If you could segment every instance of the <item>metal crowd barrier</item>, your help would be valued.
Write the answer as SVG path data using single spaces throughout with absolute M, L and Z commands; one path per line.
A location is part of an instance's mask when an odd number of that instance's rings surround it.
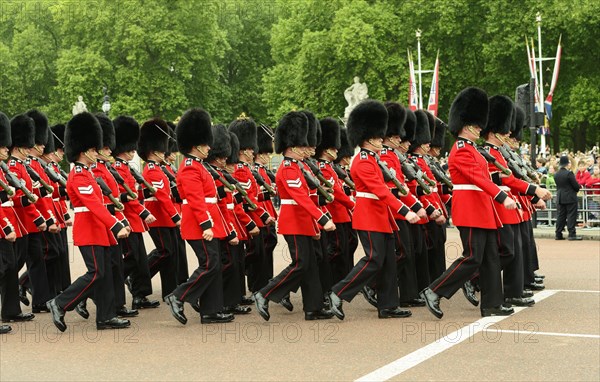
M 593 225 L 598 225 L 600 222 L 600 190 L 598 189 L 582 188 L 578 193 L 577 197 L 578 201 L 578 214 L 577 223 L 583 225 L 583 227 L 590 227 Z M 552 199 L 546 202 L 546 210 L 541 211 L 537 210 L 537 224 L 544 226 L 554 226 L 556 222 L 557 214 L 556 193 L 556 189 L 550 189 L 553 195 Z

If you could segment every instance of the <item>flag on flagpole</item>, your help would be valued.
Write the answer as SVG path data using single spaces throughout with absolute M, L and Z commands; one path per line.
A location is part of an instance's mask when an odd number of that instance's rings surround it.
M 559 73 L 560 63 L 562 50 L 561 41 L 562 36 L 560 36 L 557 48 L 555 62 L 550 90 L 546 99 L 545 104 L 546 114 L 549 120 L 553 119 L 552 118 L 552 103 L 553 93 L 555 89 Z
M 418 93 L 416 84 L 414 66 L 410 50 L 407 49 L 409 66 L 409 90 L 408 105 L 410 109 L 414 111 L 418 109 Z
M 439 82 L 438 84 L 439 78 L 439 50 L 436 58 L 430 93 L 428 105 L 428 109 L 434 116 L 438 116 L 438 106 L 439 88 L 438 90 Z
M 532 79 L 533 77 L 535 80 L 535 93 L 534 91 L 535 96 L 534 109 L 537 113 L 540 111 L 538 106 L 539 104 L 539 92 L 538 85 L 537 68 L 535 54 L 535 47 L 532 38 L 531 43 L 531 57 L 533 73 Z

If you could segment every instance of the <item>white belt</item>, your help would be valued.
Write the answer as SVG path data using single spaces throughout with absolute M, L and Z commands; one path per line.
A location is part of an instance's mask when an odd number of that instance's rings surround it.
M 77 207 L 73 208 L 73 210 L 74 213 L 89 212 L 89 209 L 86 207 Z
M 292 199 L 281 199 L 280 202 L 281 205 L 298 205 L 296 201 Z
M 205 203 L 212 204 L 217 204 L 217 198 L 215 197 L 207 197 L 209 198 L 205 198 Z M 186 198 L 182 202 L 182 204 L 189 204 Z
M 148 197 L 150 198 L 145 198 L 144 201 L 157 201 L 159 200 L 155 197 Z
M 234 203 L 228 203 L 227 205 L 227 209 L 230 210 L 234 210 Z
M 60 202 L 60 198 L 53 198 L 53 201 L 56 202 Z
M 510 187 L 506 186 L 498 186 L 502 191 L 509 192 L 511 191 Z
M 12 207 L 14 206 L 14 202 L 11 200 L 12 201 L 8 201 L 1 204 L 1 207 Z
M 456 184 L 454 185 L 453 186 L 453 190 L 464 190 L 479 191 L 483 191 L 482 189 L 474 185 L 470 184 Z
M 379 200 L 379 199 L 375 194 L 366 192 L 356 192 L 356 197 L 366 198 L 375 200 Z

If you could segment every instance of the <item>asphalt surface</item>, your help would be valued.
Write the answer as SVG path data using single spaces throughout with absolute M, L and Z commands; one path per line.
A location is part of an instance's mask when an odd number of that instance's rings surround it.
M 136 380 L 355 380 L 363 377 L 367 380 L 565 380 L 600 381 L 600 241 L 588 240 L 577 242 L 537 239 L 542 273 L 546 274 L 546 291 L 535 294 L 539 301 L 534 307 L 523 309 L 508 317 L 490 322 L 481 319 L 479 309 L 470 305 L 459 292 L 450 300 L 442 300 L 443 320 L 437 320 L 424 308 L 413 308 L 411 318 L 379 320 L 376 311 L 360 295 L 351 303 L 344 303 L 346 320 L 304 321 L 300 295 L 291 295 L 295 308 L 291 313 L 276 304 L 270 305 L 271 320 L 265 323 L 254 310 L 250 315 L 237 317 L 233 323 L 215 325 L 202 325 L 197 314 L 186 304 L 188 324 L 183 326 L 174 319 L 164 302 L 158 309 L 142 310 L 129 329 L 97 332 L 95 328 L 93 303 L 88 304 L 92 319 L 86 321 L 73 312 L 66 314 L 67 331 L 61 334 L 56 330 L 48 314 L 38 314 L 33 322 L 12 325 L 13 333 L 0 336 L 0 381 L 64 380 L 69 381 Z M 447 257 L 450 262 L 461 248 L 457 230 L 451 228 L 448 232 Z M 285 246 L 279 245 L 275 253 L 275 270 L 281 270 L 289 259 Z M 74 276 L 81 274 L 85 268 L 76 250 L 71 268 Z M 158 276 L 153 280 L 155 300 L 160 297 L 160 281 Z M 197 262 L 188 247 L 189 264 L 192 268 Z M 147 249 L 154 247 L 147 239 Z

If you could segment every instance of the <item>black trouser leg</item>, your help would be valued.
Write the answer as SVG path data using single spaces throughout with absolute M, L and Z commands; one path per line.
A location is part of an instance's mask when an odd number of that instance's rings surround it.
M 68 228 L 66 227 L 59 232 L 60 247 L 60 262 L 61 284 L 61 290 L 65 290 L 71 283 L 70 266 L 71 259 L 69 254 L 68 233 Z
M 32 290 L 32 304 L 35 306 L 43 306 L 51 297 L 49 291 L 49 286 L 45 262 L 43 258 L 42 241 L 42 233 L 31 233 L 21 238 L 17 239 L 15 247 L 19 257 L 27 264 L 27 268 Z
M 527 220 L 527 226 L 529 234 L 530 239 L 531 237 L 530 243 L 530 247 L 532 255 L 531 256 L 531 264 L 530 264 L 532 271 L 532 275 L 534 271 L 539 269 L 539 261 L 538 257 L 537 244 L 536 245 L 533 229 L 533 223 L 530 219 L 528 222 Z
M 351 227 L 351 223 L 336 223 L 336 229 L 333 231 L 321 233 L 328 236 L 328 246 L 327 255 L 330 264 L 332 277 L 332 284 L 337 283 L 345 277 L 351 269 L 349 255 L 349 242 L 348 238 L 350 234 Z
M 427 237 L 429 242 L 428 248 L 429 262 L 429 275 L 430 279 L 435 279 L 444 272 L 446 268 L 445 249 L 445 226 L 439 225 L 435 221 L 430 221 L 426 226 Z
M 534 273 L 532 266 L 532 262 L 531 239 L 527 221 L 518 224 L 521 242 L 521 250 L 523 258 L 523 262 L 524 282 L 525 285 L 530 284 L 535 282 Z
M 0 299 L 2 304 L 1 309 L 1 317 L 5 318 L 17 315 L 22 313 L 20 306 L 18 277 L 16 255 L 14 251 L 14 244 L 3 239 L 0 239 Z
M 287 243 L 292 262 L 277 275 L 264 287 L 259 291 L 264 297 L 277 303 L 291 292 L 296 292 L 300 286 L 302 290 L 303 307 L 304 311 L 316 311 L 322 309 L 323 305 L 323 294 L 319 280 L 317 260 L 314 250 L 314 241 L 310 236 L 296 235 L 283 235 Z
M 178 227 L 175 231 L 175 237 L 177 244 L 177 253 L 178 257 L 177 266 L 177 285 L 187 281 L 189 277 L 189 272 L 187 260 L 187 254 L 185 242 L 181 236 L 181 232 Z
M 237 260 L 239 248 L 239 245 L 230 245 L 227 240 L 220 240 L 220 250 L 222 266 L 223 303 L 224 306 L 237 306 L 241 301 L 241 296 L 240 292 L 241 288 L 239 284 L 240 280 L 239 275 L 239 263 Z
M 152 251 L 148 259 L 148 263 L 151 277 L 160 271 L 161 283 L 162 298 L 173 292 L 177 285 L 176 263 L 175 259 L 176 253 L 176 245 L 174 233 L 175 228 L 167 227 L 151 227 L 149 233 L 156 247 L 156 251 Z
M 419 290 L 426 288 L 430 283 L 428 253 L 425 234 L 425 226 L 420 224 L 411 224 L 410 229 L 412 236 L 413 247 L 415 256 L 415 267 L 417 275 L 417 281 Z
M 238 247 L 238 251 L 234 255 L 234 260 L 238 262 L 238 266 L 237 267 L 239 276 L 239 280 L 240 292 L 241 296 L 246 296 L 246 282 L 245 263 L 246 251 L 248 240 L 240 241 Z
M 108 320 L 116 316 L 117 306 L 115 300 L 115 294 L 113 272 L 111 247 L 105 247 L 103 257 L 104 275 L 97 284 L 92 295 L 93 300 L 97 307 L 96 320 L 98 322 Z
M 219 239 L 214 239 L 210 241 L 202 240 L 192 240 L 188 241 L 194 252 L 198 260 L 198 267 L 186 282 L 178 286 L 173 293 L 179 300 L 193 304 L 200 300 L 200 308 L 202 314 L 211 314 L 221 311 L 223 307 L 223 292 L 221 266 L 221 262 L 219 254 Z
M 115 298 L 115 305 L 117 309 L 119 309 L 124 306 L 126 301 L 125 292 L 123 264 L 123 258 L 120 246 L 118 245 L 114 245 L 109 248 L 109 252 L 111 257 L 111 271 L 113 282 L 113 287 Z
M 408 301 L 419 297 L 419 293 L 413 247 L 409 224 L 406 220 L 395 220 L 400 230 L 394 232 L 395 240 L 395 248 L 397 267 L 397 273 L 400 301 Z
M 43 257 L 45 262 L 48 282 L 49 287 L 48 291 L 50 298 L 54 297 L 61 291 L 62 283 L 60 271 L 60 260 L 59 239 L 59 235 L 45 231 L 41 233 L 41 241 Z
M 254 292 L 259 290 L 266 285 L 268 281 L 273 275 L 269 276 L 265 269 L 265 265 L 268 261 L 266 258 L 264 240 L 265 229 L 261 227 L 259 235 L 249 238 L 247 254 L 245 261 L 246 268 L 248 279 L 248 287 L 251 292 Z M 271 265 L 272 263 L 272 257 L 271 259 Z
M 578 207 L 577 203 L 572 203 L 567 205 L 567 229 L 569 233 L 569 237 L 573 237 L 576 236 L 576 227 L 578 212 Z
M 351 228 L 351 222 L 350 225 L 348 240 L 349 245 L 348 254 L 349 261 L 348 264 L 349 265 L 348 272 L 345 273 L 347 274 L 353 268 L 355 263 L 354 259 L 354 255 L 358 246 L 358 232 L 355 230 Z
M 567 222 L 567 213 L 568 207 L 569 205 L 557 203 L 557 216 L 556 223 L 555 236 L 558 237 L 562 236 L 562 233 L 564 229 Z
M 398 294 L 394 243 L 394 239 L 393 234 L 367 231 L 358 231 L 358 235 L 364 250 L 365 256 L 361 258 L 346 277 L 341 281 L 332 287 L 332 291 L 337 294 L 340 298 L 350 302 L 364 286 L 375 280 L 378 294 L 378 307 L 381 308 L 389 306 L 398 306 L 399 297 Z
M 124 256 L 124 277 L 130 277 L 132 288 L 132 297 L 145 297 L 152 294 L 152 286 L 150 272 L 148 264 L 148 259 L 142 233 L 136 232 L 132 232 L 127 238 L 119 240 L 121 249 Z
M 522 296 L 524 280 L 523 260 L 522 251 L 522 244 L 520 238 L 520 231 L 518 225 L 514 224 L 506 224 L 502 227 L 498 228 L 498 247 L 499 257 L 503 272 L 503 276 L 504 298 L 514 298 Z
M 333 284 L 332 279 L 332 273 L 330 264 L 327 258 L 327 248 L 328 244 L 327 240 L 327 236 L 323 230 L 319 239 L 320 240 L 313 240 L 313 244 L 315 248 L 315 253 L 317 261 L 317 266 L 319 270 L 319 277 L 321 285 L 321 289 L 326 292 L 331 290 Z

